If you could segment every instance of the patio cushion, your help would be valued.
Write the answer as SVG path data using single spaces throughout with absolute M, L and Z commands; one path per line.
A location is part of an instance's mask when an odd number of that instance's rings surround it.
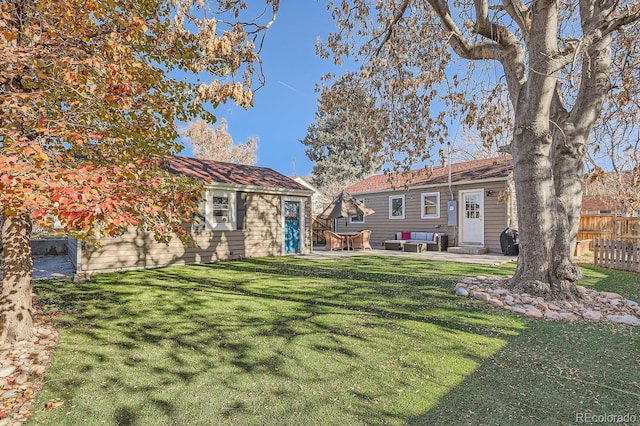
M 399 240 L 417 242 L 426 242 L 433 243 L 437 242 L 437 237 L 441 234 L 430 232 L 396 232 L 395 236 L 395 240 Z
M 430 238 L 428 238 L 428 233 L 424 232 L 416 232 L 415 239 L 418 240 L 430 240 Z

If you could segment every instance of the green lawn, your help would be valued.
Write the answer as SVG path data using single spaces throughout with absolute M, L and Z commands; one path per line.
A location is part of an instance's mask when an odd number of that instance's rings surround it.
M 454 297 L 450 291 L 459 277 L 511 274 L 514 266 L 487 267 L 408 259 L 361 256 L 323 261 L 282 258 L 258 259 L 95 276 L 92 282 L 79 284 L 62 281 L 37 282 L 36 291 L 43 305 L 65 312 L 58 323 L 61 339 L 43 390 L 37 395 L 36 408 L 55 398 L 64 401 L 64 406 L 45 412 L 36 411 L 28 424 L 211 425 L 347 425 L 575 424 L 576 413 L 633 414 L 640 418 L 640 328 L 602 323 L 560 323 L 522 319 L 472 299 Z M 640 299 L 639 275 L 586 267 L 585 285 L 617 292 L 635 300 Z

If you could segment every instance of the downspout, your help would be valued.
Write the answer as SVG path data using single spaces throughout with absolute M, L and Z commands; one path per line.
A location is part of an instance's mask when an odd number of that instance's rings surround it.
M 451 143 L 447 142 L 448 147 L 447 152 L 447 156 L 448 176 L 448 185 L 450 193 L 450 200 L 453 201 L 453 196 L 451 178 L 451 164 L 450 159 L 451 147 Z
M 450 201 L 455 201 L 452 189 L 451 172 L 452 174 L 450 157 L 451 151 L 451 142 L 447 142 L 448 147 L 447 152 L 447 156 L 448 178 L 448 185 L 450 193 Z M 453 227 L 453 239 L 452 244 L 455 240 L 455 245 L 458 246 L 457 236 L 458 238 L 457 231 L 457 227 L 455 224 Z

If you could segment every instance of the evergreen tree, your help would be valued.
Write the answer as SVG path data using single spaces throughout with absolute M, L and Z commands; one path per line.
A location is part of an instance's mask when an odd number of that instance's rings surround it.
M 383 164 L 380 148 L 387 121 L 376 107 L 375 100 L 366 90 L 359 86 L 350 87 L 343 84 L 337 84 L 323 90 L 316 115 L 316 122 L 308 127 L 307 135 L 300 141 L 307 147 L 306 152 L 309 159 L 315 163 L 312 171 L 313 175 L 314 185 L 330 193 L 379 171 Z M 371 127 L 365 131 L 362 127 L 364 122 L 373 123 L 373 134 Z

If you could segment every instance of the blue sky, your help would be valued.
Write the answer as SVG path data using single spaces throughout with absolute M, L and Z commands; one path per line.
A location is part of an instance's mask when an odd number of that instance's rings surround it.
M 336 69 L 331 60 L 324 60 L 315 55 L 315 45 L 318 35 L 323 41 L 335 26 L 326 8 L 325 2 L 313 0 L 282 0 L 276 21 L 268 31 L 261 56 L 266 83 L 254 96 L 254 107 L 245 110 L 229 103 L 219 106 L 213 113 L 219 118 L 225 118 L 228 123 L 228 130 L 236 143 L 243 142 L 252 136 L 259 139 L 256 165 L 271 168 L 288 176 L 294 175 L 305 176 L 310 175 L 313 165 L 305 155 L 305 147 L 298 141 L 306 135 L 307 127 L 314 122 L 318 96 L 314 90 L 322 75 Z M 187 146 L 181 155 L 193 155 Z

